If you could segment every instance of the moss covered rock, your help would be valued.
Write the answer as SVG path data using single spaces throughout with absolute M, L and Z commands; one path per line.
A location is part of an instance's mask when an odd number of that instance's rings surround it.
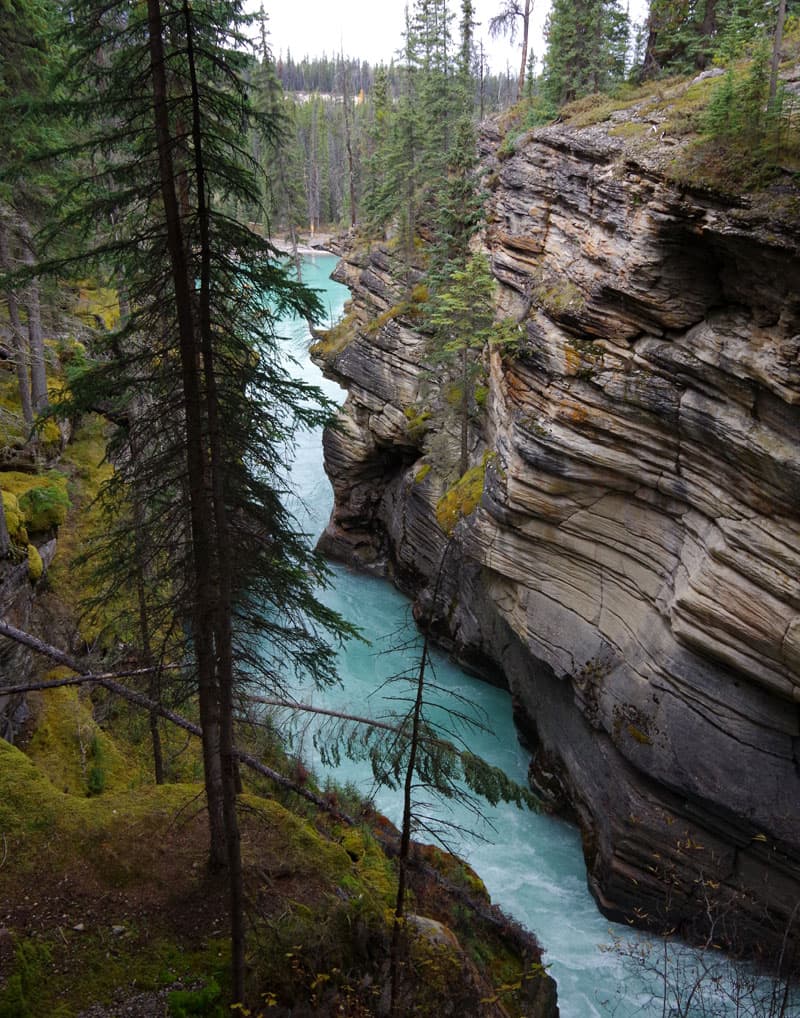
M 28 575 L 30 580 L 35 583 L 42 577 L 44 570 L 43 561 L 38 550 L 34 545 L 29 543 L 27 547 Z
M 4 508 L 9 508 L 22 514 L 26 530 L 31 533 L 45 532 L 64 523 L 70 506 L 67 490 L 67 478 L 58 471 L 52 470 L 45 474 L 36 475 L 15 471 L 0 472 L 0 490 L 3 494 Z M 12 524 L 8 522 L 9 532 L 12 533 Z
M 448 535 L 452 534 L 458 522 L 472 513 L 477 507 L 480 501 L 484 486 L 487 458 L 485 456 L 483 462 L 467 471 L 438 501 L 436 507 L 436 515 L 440 528 Z
M 6 491 L 0 491 L 3 503 L 4 514 L 9 535 L 12 541 L 21 546 L 26 546 L 28 542 L 28 536 L 25 524 L 25 516 L 19 505 L 18 499 L 13 493 Z

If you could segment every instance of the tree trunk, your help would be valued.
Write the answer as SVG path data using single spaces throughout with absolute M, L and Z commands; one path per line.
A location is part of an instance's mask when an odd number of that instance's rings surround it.
M 703 20 L 700 26 L 700 33 L 703 40 L 703 45 L 698 51 L 695 62 L 697 69 L 701 70 L 705 68 L 708 62 L 708 47 L 717 29 L 716 8 L 717 0 L 706 0 L 706 5 Z
M 651 11 L 647 25 L 647 37 L 640 75 L 641 80 L 647 79 L 655 75 L 659 71 L 660 67 L 656 57 L 655 50 L 658 37 L 658 29 L 655 17 Z
M 524 5 L 524 10 L 522 16 L 523 24 L 522 47 L 522 56 L 518 84 L 517 100 L 519 101 L 524 96 L 525 76 L 527 67 L 528 51 L 529 28 L 532 5 L 532 0 L 525 0 Z
M 207 194 L 200 115 L 200 100 L 194 53 L 192 14 L 185 0 L 183 6 L 192 97 L 193 121 L 192 127 L 200 238 L 200 333 L 206 397 L 214 519 L 216 530 L 216 574 L 218 592 L 214 616 L 217 678 L 220 707 L 220 752 L 222 775 L 222 802 L 225 827 L 230 903 L 233 991 L 233 1003 L 244 1003 L 245 953 L 244 905 L 240 834 L 236 801 L 239 782 L 234 732 L 233 682 L 234 676 L 232 618 L 232 570 L 233 553 L 225 494 L 225 469 L 222 445 L 218 394 L 211 321 L 210 298 L 211 276 L 210 219 Z
M 342 56 L 342 74 L 345 134 L 348 163 L 350 208 L 350 219 L 351 227 L 355 228 L 357 220 L 354 162 L 352 146 L 352 135 L 347 84 L 347 69 Z
M 45 363 L 45 357 L 41 316 L 40 292 L 38 276 L 33 276 L 26 288 L 25 302 L 28 316 L 28 335 L 30 355 L 31 379 L 31 395 L 34 414 L 40 414 L 48 405 L 48 396 Z M 20 226 L 23 250 L 23 260 L 27 266 L 35 266 L 35 257 L 30 229 L 23 220 Z
M 147 602 L 147 570 L 145 558 L 146 538 L 146 526 L 140 494 L 134 489 L 133 500 L 133 514 L 137 593 L 142 660 L 146 667 L 152 667 L 155 663 L 151 645 L 149 616 Z M 163 754 L 159 726 L 159 716 L 156 710 L 151 710 L 149 720 L 153 756 L 155 784 L 160 785 L 164 782 Z M 159 669 L 154 668 L 149 675 L 148 690 L 148 698 L 155 703 L 161 703 L 161 674 Z M 129 441 L 131 456 L 134 461 L 138 459 L 134 441 Z
M 16 293 L 9 288 L 6 293 L 9 321 L 15 352 L 15 367 L 22 411 L 25 424 L 30 428 L 33 423 L 34 417 L 28 370 L 29 355 L 27 342 L 19 315 L 19 306 Z M 8 236 L 8 226 L 6 220 L 0 219 L 0 268 L 10 272 L 13 267 Z
M 778 73 L 783 36 L 786 8 L 786 0 L 779 0 L 772 52 L 769 91 L 769 101 L 771 105 L 774 102 L 777 94 L 777 89 Z
M 5 518 L 3 501 L 0 496 L 0 558 L 4 558 L 8 555 L 10 548 L 10 539 Z
M 462 377 L 461 424 L 460 458 L 459 475 L 463 477 L 468 467 L 468 439 L 469 417 L 469 401 L 468 356 L 468 349 L 465 344 L 462 350 Z
M 199 706 L 202 730 L 204 768 L 210 832 L 210 863 L 213 868 L 223 868 L 228 860 L 223 804 L 223 787 L 220 747 L 219 695 L 217 689 L 212 638 L 214 619 L 213 581 L 211 567 L 213 514 L 207 498 L 208 480 L 203 438 L 203 413 L 198 364 L 199 352 L 192 309 L 193 293 L 180 213 L 172 155 L 173 140 L 170 133 L 163 35 L 163 25 L 159 0 L 148 0 L 148 23 L 154 123 L 159 162 L 160 182 L 177 316 L 183 407 L 186 424 L 186 447 L 190 508 L 192 553 L 196 594 L 192 612 L 193 631 L 192 636 L 197 665 Z

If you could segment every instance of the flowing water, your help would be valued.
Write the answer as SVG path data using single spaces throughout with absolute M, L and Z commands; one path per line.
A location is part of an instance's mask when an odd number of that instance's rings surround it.
M 662 1014 L 661 1004 L 652 1002 L 652 985 L 643 985 L 615 952 L 601 949 L 621 935 L 623 944 L 634 945 L 639 940 L 625 928 L 613 927 L 600 915 L 586 887 L 586 872 L 577 829 L 555 818 L 537 815 L 508 805 L 484 809 L 485 821 L 476 825 L 474 816 L 456 807 L 449 821 L 479 830 L 480 838 L 452 829 L 447 842 L 477 870 L 496 903 L 537 934 L 545 950 L 545 961 L 557 983 L 562 1018 L 588 1018 L 614 1013 L 621 1018 L 639 1014 Z M 313 695 L 315 704 L 375 717 L 390 714 L 399 705 L 386 698 L 399 695 L 397 685 L 385 685 L 387 679 L 417 666 L 421 642 L 412 624 L 408 600 L 389 583 L 334 565 L 332 585 L 321 598 L 360 627 L 369 644 L 351 642 L 339 654 L 340 687 L 320 693 L 297 690 L 304 698 Z M 529 757 L 517 741 L 508 694 L 465 674 L 440 654 L 433 653 L 436 684 L 475 703 L 489 721 L 491 731 L 475 731 L 468 736 L 470 749 L 524 784 Z M 321 434 L 317 432 L 300 436 L 291 477 L 301 501 L 294 508 L 299 520 L 314 541 L 326 524 L 332 507 L 332 492 L 322 466 Z M 322 255 L 307 260 L 303 281 L 319 291 L 332 321 L 336 321 L 349 294 L 346 288 L 328 279 L 337 259 Z M 304 322 L 283 323 L 282 333 L 291 339 L 293 352 L 305 379 L 319 385 L 329 397 L 341 402 L 345 394 L 336 384 L 324 379 L 307 357 L 308 332 Z M 345 761 L 335 771 L 336 780 L 354 782 L 363 793 L 373 792 L 372 774 L 368 764 Z M 374 796 L 377 808 L 398 824 L 401 813 L 401 793 L 379 788 Z M 302 749 L 313 761 L 315 753 L 309 737 Z

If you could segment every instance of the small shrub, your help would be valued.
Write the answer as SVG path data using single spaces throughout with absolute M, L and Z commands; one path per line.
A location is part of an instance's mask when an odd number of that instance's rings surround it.
M 32 1018 L 40 1012 L 37 1007 L 41 994 L 41 989 L 46 983 L 45 970 L 50 962 L 50 952 L 46 947 L 29 940 L 21 940 L 16 945 L 14 955 L 14 967 L 6 982 L 4 989 L 0 990 L 0 1018 Z
M 102 794 L 106 786 L 106 772 L 104 764 L 104 755 L 98 735 L 94 733 L 90 742 L 89 753 L 92 763 L 87 772 L 87 795 L 91 797 Z

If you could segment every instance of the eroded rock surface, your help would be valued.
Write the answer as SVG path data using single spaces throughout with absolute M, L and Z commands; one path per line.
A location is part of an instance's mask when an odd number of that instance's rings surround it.
M 337 503 L 322 546 L 342 558 L 392 573 L 459 656 L 510 687 L 533 752 L 532 783 L 558 806 L 570 809 L 580 822 L 592 890 L 608 913 L 660 926 L 668 901 L 671 919 L 692 916 L 709 893 L 749 917 L 755 938 L 782 931 L 800 892 L 800 230 L 745 200 L 670 183 L 658 163 L 634 157 L 601 126 L 580 131 L 559 126 L 539 130 L 503 162 L 494 156 L 499 138 L 486 134 L 483 147 L 492 191 L 485 242 L 499 286 L 499 313 L 522 320 L 526 336 L 517 358 L 492 354 L 487 416 L 473 450 L 495 452 L 480 507 L 458 527 L 439 604 L 430 608 L 430 584 L 446 542 L 433 513 L 442 486 L 421 467 L 422 440 L 412 425 L 419 405 L 426 342 L 407 315 L 385 316 L 408 292 L 408 269 L 385 249 L 341 265 L 340 276 L 354 291 L 350 343 L 326 355 L 326 367 L 350 389 L 340 430 L 326 434 L 325 451 Z

